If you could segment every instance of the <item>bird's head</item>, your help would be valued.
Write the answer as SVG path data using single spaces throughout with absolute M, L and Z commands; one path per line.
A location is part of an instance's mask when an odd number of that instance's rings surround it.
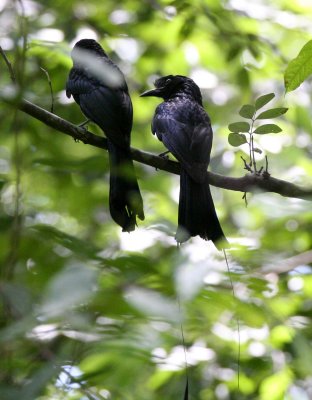
M 166 100 L 179 94 L 185 94 L 191 96 L 195 100 L 202 104 L 202 99 L 199 87 L 196 84 L 193 80 L 185 76 L 179 75 L 168 75 L 157 79 L 154 83 L 155 89 L 149 90 L 141 94 L 141 97 L 145 97 L 149 96 L 160 97 Z
M 73 61 L 79 64 L 80 60 L 86 55 L 90 57 L 107 57 L 107 55 L 99 43 L 93 39 L 82 39 L 76 43 L 71 53 L 71 54 Z
M 121 89 L 127 91 L 128 89 L 123 75 L 119 68 L 111 61 L 99 43 L 92 39 L 82 39 L 76 43 L 71 53 L 73 61 L 74 67 L 85 71 L 88 75 L 93 77 L 101 82 L 105 85 L 111 88 Z

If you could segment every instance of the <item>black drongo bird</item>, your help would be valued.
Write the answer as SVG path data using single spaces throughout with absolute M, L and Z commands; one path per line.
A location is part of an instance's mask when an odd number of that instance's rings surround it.
M 202 104 L 202 97 L 199 88 L 192 79 L 178 75 L 169 75 L 156 80 L 155 89 L 145 92 L 140 96 L 154 96 L 163 98 L 164 102 L 157 106 L 152 123 L 152 131 L 181 164 L 180 189 L 178 220 L 178 227 L 176 235 L 177 242 L 181 243 L 187 240 L 192 236 L 198 235 L 206 240 L 212 240 L 218 248 L 228 247 L 216 213 L 207 178 L 207 170 L 210 159 L 213 135 L 209 116 L 205 111 Z
M 122 227 L 123 231 L 129 232 L 135 230 L 136 218 L 144 219 L 143 202 L 135 174 L 133 162 L 130 153 L 130 139 L 133 117 L 132 103 L 128 92 L 128 88 L 124 76 L 120 70 L 107 55 L 101 46 L 94 39 L 84 39 L 77 42 L 72 51 L 73 66 L 70 72 L 66 85 L 66 97 L 72 96 L 86 117 L 97 124 L 104 132 L 108 140 L 110 173 L 109 208 L 113 220 Z

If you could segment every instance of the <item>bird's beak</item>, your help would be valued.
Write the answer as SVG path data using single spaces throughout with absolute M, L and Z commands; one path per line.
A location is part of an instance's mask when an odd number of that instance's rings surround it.
M 163 88 L 158 88 L 150 90 L 143 92 L 141 95 L 140 93 L 140 97 L 162 97 L 162 91 L 161 89 Z

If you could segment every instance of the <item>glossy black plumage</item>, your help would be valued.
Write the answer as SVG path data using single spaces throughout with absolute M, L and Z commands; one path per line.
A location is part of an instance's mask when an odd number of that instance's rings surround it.
M 228 246 L 216 213 L 207 178 L 207 169 L 209 165 L 213 134 L 209 117 L 202 105 L 202 98 L 198 86 L 189 78 L 178 75 L 174 76 L 170 75 L 159 79 L 155 83 L 155 89 L 145 92 L 140 96 L 154 96 L 163 98 L 164 102 L 157 106 L 152 123 L 152 131 L 181 164 L 180 189 L 178 220 L 178 228 L 175 239 L 180 243 L 186 241 L 192 236 L 198 235 L 206 240 L 212 240 L 219 249 Z
M 83 39 L 76 43 L 72 51 L 73 67 L 70 72 L 66 85 L 66 93 L 68 97 L 72 96 L 86 117 L 97 124 L 104 132 L 108 140 L 108 144 L 110 168 L 110 181 L 109 206 L 111 215 L 115 222 L 121 226 L 123 230 L 129 232 L 135 229 L 136 217 L 144 220 L 143 203 L 135 174 L 133 162 L 130 155 L 130 144 L 133 114 L 132 104 L 125 79 L 121 71 L 110 59 L 102 48 L 94 39 Z

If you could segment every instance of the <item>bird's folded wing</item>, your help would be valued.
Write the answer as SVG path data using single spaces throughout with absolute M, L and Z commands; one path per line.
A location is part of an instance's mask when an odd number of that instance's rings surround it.
M 132 104 L 129 96 L 121 90 L 113 90 L 102 85 L 95 87 L 89 82 L 82 81 L 75 84 L 75 91 L 73 95 L 79 96 L 79 104 L 83 113 L 91 120 L 101 127 L 108 138 L 117 145 L 122 147 L 129 146 L 131 127 L 132 129 Z M 77 93 L 79 89 L 81 91 Z
M 87 79 L 85 73 L 80 73 L 75 69 L 73 68 L 70 73 L 68 79 L 66 83 L 66 93 L 67 97 L 78 95 L 82 94 L 87 93 L 93 90 L 97 87 L 96 82 L 93 78 L 93 80 Z
M 207 169 L 209 163 L 212 140 L 212 133 L 210 125 L 205 124 L 201 124 L 194 126 L 176 120 L 167 116 L 161 115 L 156 115 L 153 121 L 152 127 L 153 133 L 156 133 L 157 137 L 163 142 L 166 147 L 177 159 L 186 170 L 193 178 L 196 182 L 203 182 Z

